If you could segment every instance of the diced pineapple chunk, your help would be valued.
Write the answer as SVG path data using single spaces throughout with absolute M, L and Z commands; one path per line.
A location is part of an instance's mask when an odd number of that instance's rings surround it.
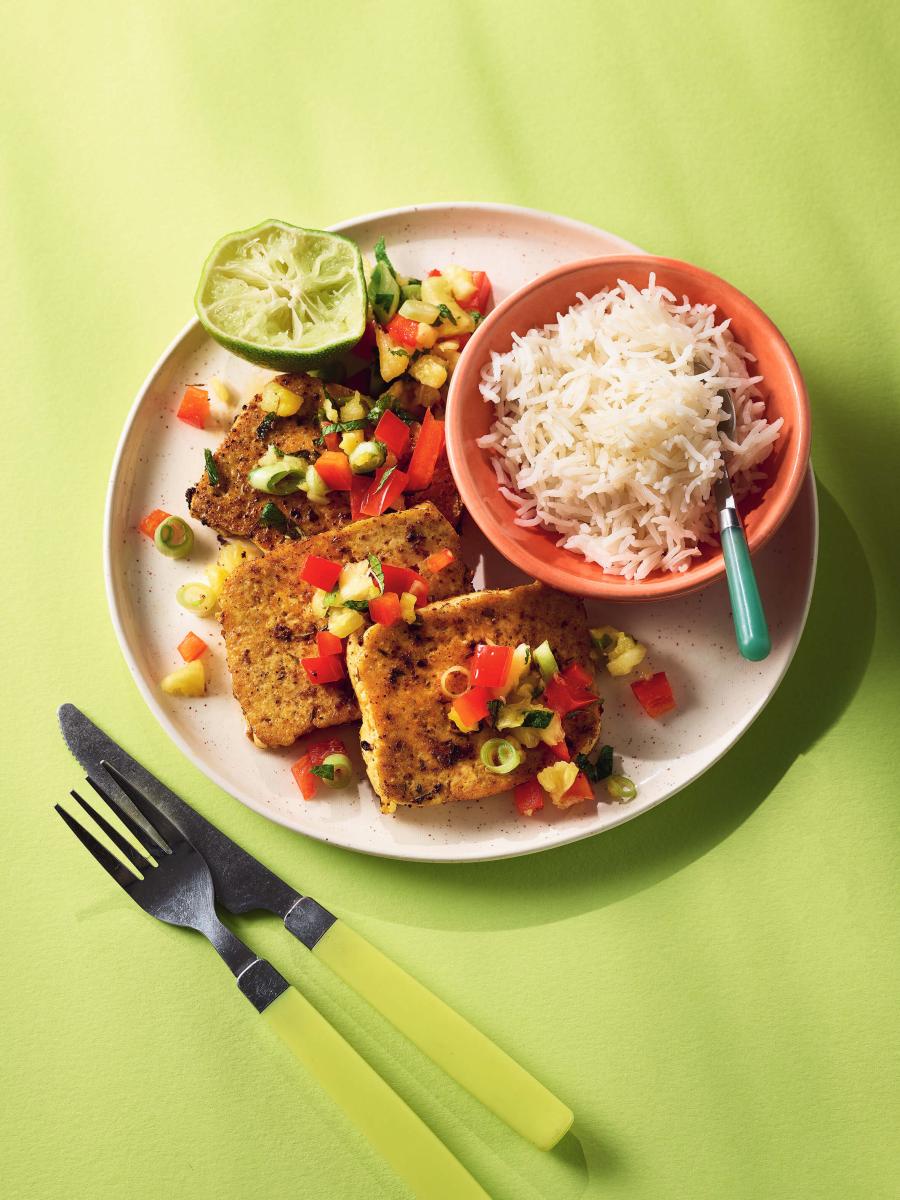
M 342 404 L 340 410 L 340 418 L 342 422 L 366 419 L 367 411 L 359 393 L 356 392 Z
M 403 592 L 400 597 L 401 618 L 408 624 L 415 624 L 416 620 L 416 598 L 412 593 Z
M 380 327 L 376 325 L 376 340 L 379 356 L 379 368 L 382 378 L 387 382 L 394 380 L 406 371 L 410 360 L 409 352 L 398 344 Z
M 348 455 L 359 445 L 365 440 L 365 431 L 361 429 L 355 429 L 344 433 L 340 441 L 339 446 L 341 451 Z
M 435 356 L 428 354 L 417 359 L 410 365 L 409 370 L 410 375 L 419 382 L 438 389 L 446 382 L 448 372 L 445 364 Z
M 438 338 L 452 337 L 456 334 L 473 332 L 475 327 L 474 319 L 461 308 L 453 294 L 449 280 L 442 276 L 433 276 L 422 280 L 423 298 L 439 308 L 443 305 L 447 309 L 440 323 L 435 327 Z
M 543 790 L 549 794 L 554 805 L 566 807 L 560 804 L 564 795 L 574 783 L 578 773 L 578 767 L 572 762 L 559 761 L 538 772 L 537 779 Z
M 184 665 L 163 678 L 160 683 L 161 689 L 168 695 L 188 697 L 199 697 L 205 695 L 206 685 L 206 678 L 204 665 L 202 660 L 198 659 Z
M 324 602 L 328 593 L 322 589 L 317 588 L 314 592 L 310 603 L 311 611 L 314 617 L 318 619 L 324 618 L 327 614 L 328 610 Z
M 434 345 L 437 338 L 437 329 L 433 325 L 419 322 L 417 329 L 416 343 L 418 348 L 423 349 L 429 349 Z
M 303 397 L 290 390 L 276 380 L 272 380 L 263 387 L 260 399 L 260 407 L 263 411 L 272 413 L 277 417 L 286 417 L 296 415 L 300 410 L 303 404 Z
M 472 272 L 460 266 L 453 265 L 443 269 L 443 276 L 449 279 L 454 297 L 457 301 L 463 304 L 473 299 L 477 291 Z
M 338 588 L 342 600 L 361 601 L 367 601 L 374 598 L 379 594 L 377 585 L 373 581 L 370 573 L 371 569 L 368 561 L 359 561 L 345 565 L 342 569 L 339 577 Z
M 262 552 L 253 542 L 242 539 L 235 539 L 220 548 L 217 557 L 217 564 L 229 575 L 243 562 L 261 556 Z
M 214 399 L 223 405 L 228 406 L 233 403 L 233 396 L 226 382 L 217 376 L 210 379 L 207 385 L 208 391 Z
M 365 619 L 362 613 L 350 609 L 334 607 L 330 611 L 328 621 L 328 630 L 337 637 L 345 638 L 365 625 Z

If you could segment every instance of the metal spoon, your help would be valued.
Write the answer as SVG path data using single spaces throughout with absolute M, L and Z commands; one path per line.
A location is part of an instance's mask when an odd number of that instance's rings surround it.
M 737 643 L 741 655 L 752 662 L 767 658 L 771 648 L 770 637 L 744 530 L 734 498 L 728 471 L 727 461 L 723 456 L 723 471 L 714 488 L 720 534 Z M 736 416 L 732 397 L 729 391 L 723 389 L 717 393 L 723 403 L 723 414 L 719 424 L 720 435 L 735 438 Z

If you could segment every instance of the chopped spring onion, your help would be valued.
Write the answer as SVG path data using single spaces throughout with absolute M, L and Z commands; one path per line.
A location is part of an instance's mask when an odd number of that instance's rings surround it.
M 315 503 L 320 503 L 324 501 L 330 492 L 330 488 L 326 484 L 323 478 L 316 469 L 314 465 L 310 464 L 306 470 L 305 487 L 309 500 Z
M 353 775 L 352 764 L 345 754 L 335 753 L 327 756 L 320 765 L 311 767 L 312 773 L 322 779 L 325 783 L 334 788 L 343 788 L 352 780 Z
M 550 724 L 554 715 L 552 711 L 541 709 L 535 709 L 525 712 L 522 724 L 523 727 L 542 729 L 546 729 Z
M 205 469 L 210 485 L 217 486 L 220 481 L 220 476 L 217 463 L 213 454 L 207 447 L 204 451 Z
M 303 397 L 292 391 L 276 380 L 271 380 L 263 389 L 260 398 L 260 407 L 265 412 L 271 413 L 277 417 L 295 416 L 300 410 L 303 404 Z
M 190 553 L 194 544 L 194 536 L 192 530 L 182 518 L 175 516 L 169 516 L 156 527 L 154 534 L 154 543 L 157 549 L 165 556 L 180 559 L 187 557 Z
M 537 664 L 544 679 L 548 680 L 559 671 L 558 664 L 549 646 L 549 642 L 546 640 L 533 650 L 533 659 Z
M 620 775 L 613 775 L 608 778 L 606 784 L 608 793 L 615 799 L 619 800 L 628 801 L 634 799 L 637 794 L 637 789 L 635 784 L 630 778 Z
M 272 495 L 289 495 L 306 488 L 308 465 L 303 459 L 290 455 L 284 455 L 274 461 L 260 464 L 248 473 L 248 481 L 255 490 Z
M 482 746 L 480 752 L 481 762 L 490 773 L 504 775 L 514 770 L 522 762 L 522 754 L 518 747 L 510 741 L 503 739 L 496 738 L 487 740 Z
M 373 440 L 363 442 L 353 449 L 348 457 L 351 470 L 354 474 L 372 474 L 379 467 L 383 465 L 386 459 L 386 448 L 383 442 Z
M 402 304 L 399 311 L 401 316 L 416 322 L 420 322 L 430 325 L 435 323 L 439 318 L 440 314 L 437 306 L 414 298 L 408 298 Z
M 193 613 L 199 616 L 210 616 L 215 610 L 218 600 L 218 590 L 211 585 L 194 582 L 184 585 L 178 589 L 176 596 L 178 603 Z
M 447 669 L 442 675 L 440 681 L 440 687 L 443 694 L 448 697 L 455 698 L 463 694 L 470 688 L 470 672 L 463 666 L 456 665 Z M 458 680 L 462 683 L 458 688 L 454 685 L 454 680 Z

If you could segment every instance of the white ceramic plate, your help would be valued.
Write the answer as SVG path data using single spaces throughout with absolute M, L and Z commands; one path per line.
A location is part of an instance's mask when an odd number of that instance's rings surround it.
M 589 836 L 627 820 L 659 804 L 704 772 L 736 742 L 774 693 L 793 656 L 806 619 L 815 569 L 818 517 L 812 474 L 785 525 L 755 561 L 772 631 L 773 653 L 760 665 L 742 661 L 734 646 L 725 583 L 683 599 L 649 604 L 588 605 L 591 621 L 623 627 L 650 645 L 653 667 L 667 670 L 678 699 L 678 712 L 653 722 L 639 710 L 626 681 L 603 679 L 604 734 L 639 787 L 637 800 L 622 806 L 602 802 L 526 819 L 518 815 L 508 794 L 483 801 L 381 816 L 363 771 L 360 786 L 304 802 L 288 770 L 303 745 L 279 752 L 257 750 L 245 736 L 242 715 L 233 698 L 217 622 L 191 617 L 174 599 L 179 584 L 202 577 L 202 565 L 216 557 L 216 535 L 198 525 L 196 548 L 190 562 L 165 560 L 135 528 L 143 515 L 157 507 L 185 515 L 184 490 L 200 476 L 204 447 L 214 448 L 222 433 L 196 431 L 174 418 L 184 385 L 222 376 L 242 398 L 266 375 L 215 345 L 194 321 L 175 340 L 151 372 L 126 421 L 110 480 L 105 526 L 105 570 L 112 617 L 126 660 L 151 710 L 182 751 L 215 783 L 255 811 L 309 836 L 370 854 L 425 861 L 483 860 L 527 853 Z M 547 213 L 487 204 L 438 204 L 377 213 L 337 226 L 370 253 L 378 236 L 384 236 L 397 268 L 412 275 L 454 260 L 489 272 L 497 300 L 560 263 L 594 255 L 638 251 L 634 246 L 596 228 Z M 158 680 L 180 663 L 175 647 L 190 628 L 211 642 L 209 694 L 201 700 L 173 699 L 159 692 Z M 463 543 L 478 586 L 509 586 L 525 578 L 493 551 L 470 521 L 464 528 Z M 357 726 L 339 730 L 358 765 Z

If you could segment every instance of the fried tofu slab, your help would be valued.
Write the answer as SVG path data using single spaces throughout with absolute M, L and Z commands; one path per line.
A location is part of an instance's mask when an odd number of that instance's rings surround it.
M 252 488 L 246 478 L 271 443 L 287 454 L 317 455 L 323 448 L 315 442 L 321 428 L 316 417 L 325 400 L 324 384 L 310 375 L 280 375 L 279 382 L 305 400 L 297 416 L 268 419 L 261 407 L 259 394 L 241 410 L 215 454 L 220 481 L 214 486 L 205 474 L 187 494 L 191 516 L 224 534 L 251 538 L 266 550 L 289 540 L 288 530 L 309 537 L 344 526 L 352 520 L 347 492 L 331 492 L 324 503 L 312 503 L 302 491 L 283 497 L 264 495 Z M 461 516 L 461 502 L 451 476 L 445 455 L 440 458 L 430 487 L 407 497 L 408 506 L 430 501 L 456 526 Z M 266 503 L 275 503 L 290 523 L 287 530 L 260 525 L 260 516 Z M 353 394 L 351 390 L 335 384 L 328 384 L 329 397 L 340 400 Z
M 521 767 L 505 775 L 491 774 L 480 761 L 480 745 L 495 732 L 460 733 L 447 717 L 451 701 L 441 691 L 440 680 L 447 668 L 465 663 L 479 642 L 513 646 L 523 642 L 533 647 L 547 639 L 562 669 L 575 662 L 587 667 L 590 661 L 591 642 L 582 601 L 537 583 L 508 590 L 481 591 L 424 607 L 417 626 L 375 626 L 349 639 L 347 653 L 348 670 L 362 714 L 361 743 L 369 777 L 381 800 L 382 812 L 391 813 L 398 806 L 433 805 L 489 797 L 533 778 L 544 764 L 544 748 L 525 751 Z M 601 717 L 599 702 L 567 716 L 562 722 L 572 756 L 590 751 L 599 736 Z
M 328 622 L 314 615 L 311 604 L 315 589 L 298 578 L 305 559 L 311 554 L 346 564 L 374 554 L 386 563 L 418 569 L 429 555 L 448 547 L 455 553 L 454 561 L 429 579 L 431 597 L 440 601 L 468 590 L 472 579 L 461 558 L 458 534 L 430 502 L 406 510 L 356 522 L 305 540 L 287 543 L 262 556 L 242 563 L 225 583 L 220 601 L 220 612 L 234 694 L 244 712 L 250 736 L 262 747 L 288 746 L 305 734 L 359 718 L 359 710 L 348 680 L 316 686 L 309 681 L 300 659 L 317 655 L 315 636 Z

